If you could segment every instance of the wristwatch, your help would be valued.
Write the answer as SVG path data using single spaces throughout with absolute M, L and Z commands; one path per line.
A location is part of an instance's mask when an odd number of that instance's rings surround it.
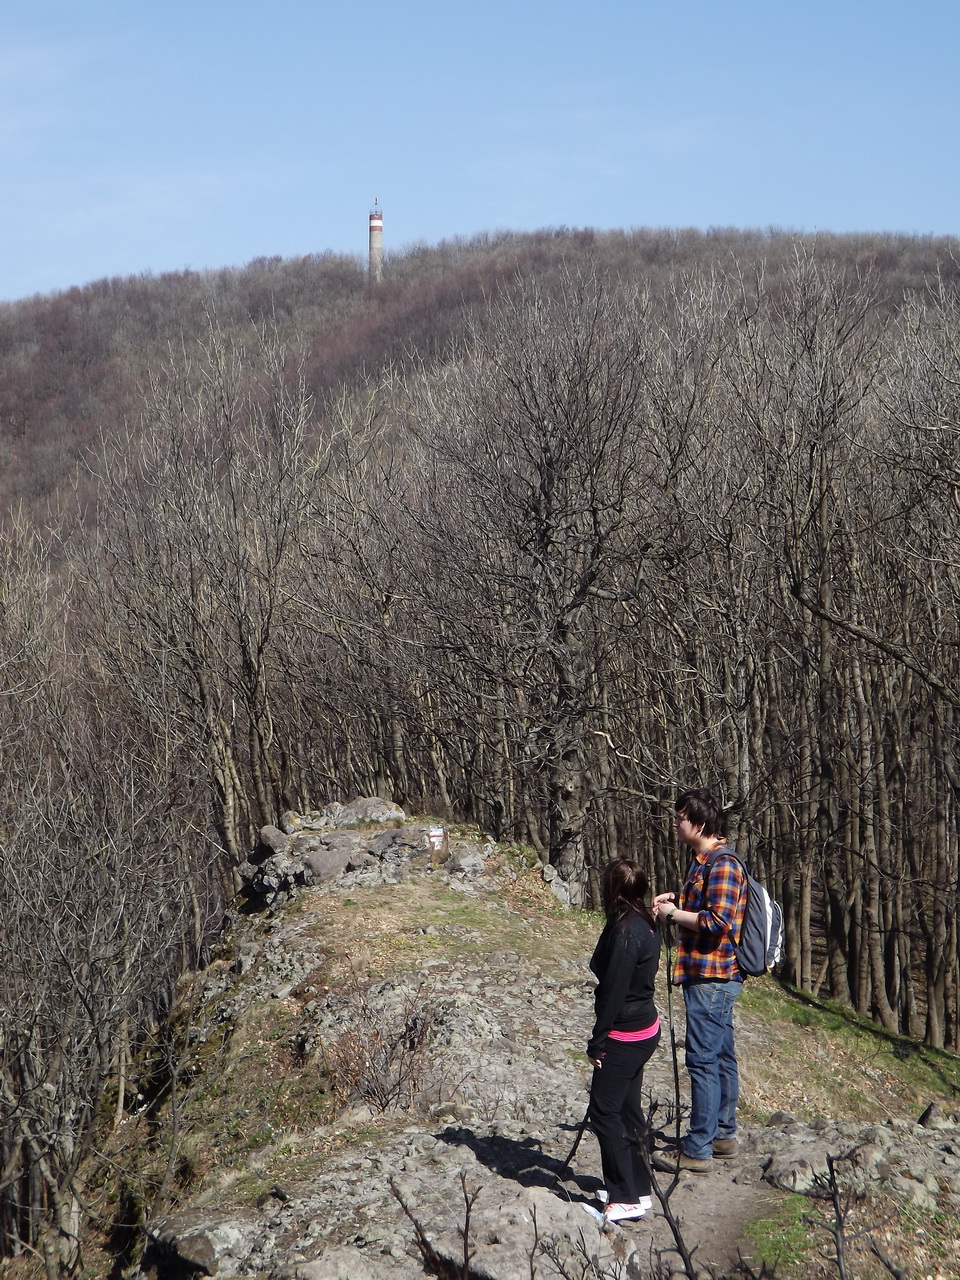
M 673 905 L 670 910 L 667 916 L 668 921 L 672 921 L 677 912 L 678 909 L 676 905 Z

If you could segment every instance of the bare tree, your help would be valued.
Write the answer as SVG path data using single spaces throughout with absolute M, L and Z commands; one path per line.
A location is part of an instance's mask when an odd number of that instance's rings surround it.
M 195 907 L 202 903 L 204 936 L 209 938 L 211 897 L 196 811 L 176 795 L 168 747 L 123 713 L 122 700 L 109 698 L 80 656 L 74 622 L 65 609 L 69 579 L 52 577 L 40 540 L 20 530 L 8 544 L 2 568 L 3 629 L 0 644 L 5 681 L 0 696 L 0 739 L 4 748 L 0 781 L 0 876 L 4 892 L 4 918 L 0 936 L 0 1231 L 4 1255 L 28 1249 L 41 1254 L 48 1276 L 71 1273 L 81 1266 L 82 1163 L 90 1148 L 94 1118 L 108 1088 L 115 1087 L 119 1104 L 128 1060 L 145 1026 L 156 1018 L 185 958 L 196 961 Z
M 235 860 L 243 860 L 254 831 L 290 802 L 275 726 L 278 632 L 296 623 L 288 608 L 301 594 L 298 548 L 307 496 L 323 469 L 324 449 L 309 448 L 306 433 L 312 407 L 301 374 L 279 343 L 262 336 L 254 354 L 228 343 L 213 326 L 207 344 L 155 378 L 139 429 L 107 443 L 101 477 L 99 540 L 82 550 L 86 591 L 96 602 L 102 630 L 98 646 L 112 680 L 134 680 L 156 723 L 175 725 L 193 735 L 196 767 L 207 781 L 224 850 Z

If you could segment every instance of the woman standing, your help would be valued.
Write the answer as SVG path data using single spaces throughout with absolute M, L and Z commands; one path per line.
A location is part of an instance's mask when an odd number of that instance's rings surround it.
M 654 986 L 662 943 L 646 899 L 648 880 L 638 863 L 621 857 L 603 868 L 602 893 L 606 922 L 589 965 L 599 981 L 595 993 L 595 1025 L 586 1053 L 594 1067 L 590 1098 L 590 1119 L 599 1142 L 607 1203 L 602 1219 L 610 1223 L 642 1218 L 652 1207 L 649 1165 L 643 1155 L 647 1142 L 647 1124 L 641 1093 L 644 1068 L 660 1041 L 660 1024 L 654 1000 Z

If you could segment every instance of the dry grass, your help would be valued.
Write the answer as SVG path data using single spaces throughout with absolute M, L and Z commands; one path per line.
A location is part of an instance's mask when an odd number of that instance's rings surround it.
M 319 894 L 308 897 L 314 920 L 309 933 L 329 958 L 331 986 L 361 972 L 372 978 L 381 977 L 437 959 L 447 950 L 457 956 L 511 950 L 550 967 L 560 958 L 583 955 L 593 944 L 598 928 L 595 914 L 564 910 L 535 874 L 500 882 L 496 898 L 472 898 L 440 885 L 404 884 L 383 888 L 352 888 L 344 895 Z M 423 933 L 431 927 L 438 932 Z

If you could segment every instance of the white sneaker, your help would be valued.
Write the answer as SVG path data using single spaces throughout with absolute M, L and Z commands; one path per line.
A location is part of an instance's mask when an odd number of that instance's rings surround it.
M 651 1207 L 649 1196 L 643 1201 L 631 1204 L 624 1204 L 616 1203 L 612 1205 L 608 1205 L 603 1214 L 603 1219 L 608 1222 L 615 1223 L 638 1220 L 644 1217 Z
M 595 1197 L 599 1204 L 606 1206 L 609 1200 L 609 1192 L 604 1188 L 599 1188 L 595 1193 Z M 645 1212 L 650 1212 L 653 1207 L 652 1196 L 641 1196 L 637 1203 L 644 1208 Z

